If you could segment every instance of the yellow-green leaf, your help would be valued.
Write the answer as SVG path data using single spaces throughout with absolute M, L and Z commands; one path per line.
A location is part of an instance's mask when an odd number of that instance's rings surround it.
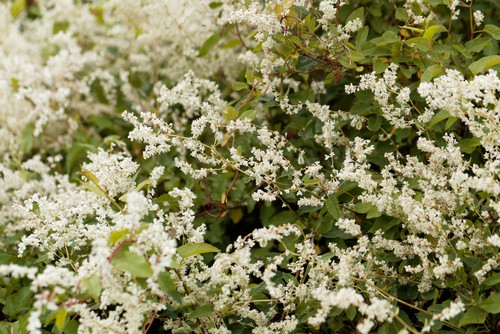
M 92 275 L 92 276 L 85 278 L 82 279 L 82 284 L 87 293 L 95 300 L 99 300 L 101 294 L 102 288 L 99 276 L 96 274 Z
M 177 253 L 184 259 L 191 256 L 199 254 L 216 252 L 220 252 L 220 249 L 217 248 L 209 244 L 205 243 L 190 243 L 192 244 L 187 244 L 179 247 L 178 249 L 177 247 Z
M 216 46 L 218 42 L 222 39 L 222 36 L 220 34 L 216 33 L 215 33 L 208 38 L 200 48 L 199 51 L 199 57 L 202 57 L 206 55 L 212 48 Z
M 82 186 L 88 190 L 95 193 L 96 194 L 102 197 L 102 196 L 106 196 L 105 195 L 102 190 L 93 183 L 87 182 L 81 182 Z
M 66 321 L 66 317 L 68 313 L 69 312 L 65 309 L 61 309 L 57 312 L 55 324 L 59 331 L 62 331 L 64 327 Z
M 21 140 L 21 147 L 24 154 L 28 154 L 31 150 L 33 146 L 33 135 L 35 127 L 34 125 L 30 123 L 23 130 Z
M 230 217 L 233 223 L 236 224 L 243 218 L 244 214 L 243 209 L 239 207 L 230 210 Z
M 113 265 L 129 273 L 134 277 L 145 278 L 152 277 L 153 271 L 150 265 L 143 256 L 135 252 L 131 251 L 126 251 L 117 256 L 113 261 Z
M 400 26 L 400 28 L 406 29 L 419 33 L 423 33 L 424 31 L 423 29 L 415 28 L 416 27 L 404 26 Z
M 238 112 L 234 107 L 227 105 L 225 108 L 225 114 L 229 120 L 235 120 L 238 116 Z
M 232 48 L 242 44 L 242 41 L 239 39 L 234 39 L 227 42 L 220 46 L 220 47 L 225 49 L 226 48 Z
M 428 27 L 425 31 L 423 35 L 424 38 L 429 41 L 433 41 L 432 40 L 436 34 L 442 31 L 443 31 L 443 27 L 438 25 L 434 25 L 429 27 Z
M 487 56 L 480 59 L 474 62 L 470 65 L 469 64 L 469 68 L 474 75 L 478 74 L 488 69 L 489 68 L 494 66 L 500 64 L 500 55 L 494 55 L 490 56 Z
M 436 64 L 427 68 L 423 73 L 421 78 L 421 82 L 429 82 L 437 75 L 442 71 L 440 65 Z
M 108 236 L 108 241 L 109 245 L 113 245 L 119 242 L 119 241 L 123 241 L 125 238 L 130 232 L 130 230 L 128 229 L 122 229 L 124 230 L 120 230 L 111 232 L 109 238 Z
M 250 109 L 245 111 L 241 114 L 240 119 L 249 119 L 251 122 L 257 115 L 257 110 Z
M 245 77 L 246 81 L 247 79 L 247 83 L 253 85 L 254 81 L 255 81 L 255 77 L 251 70 L 247 69 L 246 68 Z
M 17 0 L 12 4 L 11 9 L 11 15 L 15 18 L 17 18 L 26 8 L 26 0 Z
M 138 185 L 137 186 L 135 190 L 136 191 L 138 192 L 139 191 L 145 187 L 149 185 L 150 185 L 151 181 L 149 178 L 143 181 Z
M 99 183 L 99 180 L 96 175 L 92 173 L 92 172 L 86 169 L 84 169 L 83 168 L 82 173 L 85 177 L 91 181 L 96 185 L 100 184 Z
M 237 91 L 242 90 L 250 88 L 249 87 L 246 83 L 242 82 L 233 82 L 232 85 L 232 89 Z

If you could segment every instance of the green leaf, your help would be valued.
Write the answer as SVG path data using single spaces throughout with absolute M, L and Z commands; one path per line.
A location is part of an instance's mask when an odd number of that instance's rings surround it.
M 255 80 L 256 79 L 254 75 L 250 69 L 246 69 L 245 75 L 245 79 L 246 79 L 248 84 L 253 85 L 253 84 Z
M 69 151 L 66 156 L 65 168 L 68 173 L 77 168 L 79 169 L 84 157 L 87 155 L 86 152 L 89 148 L 85 145 L 77 144 L 79 143 L 74 143 L 71 147 Z
M 169 293 L 169 294 L 177 303 L 181 304 L 182 302 L 181 296 L 177 289 L 177 288 L 173 280 L 168 272 L 161 272 L 158 277 L 158 282 L 161 289 Z
M 237 110 L 233 107 L 229 105 L 228 104 L 225 108 L 225 113 L 223 113 L 223 117 L 225 114 L 226 116 L 229 120 L 233 120 L 237 119 L 238 115 L 238 110 Z M 226 118 L 226 121 L 229 121 L 227 120 Z
M 296 70 L 301 72 L 305 72 L 311 70 L 319 65 L 321 65 L 322 64 L 318 62 L 305 56 L 300 55 L 298 58 L 296 65 Z
M 305 180 L 304 183 L 305 186 L 310 186 L 318 184 L 322 182 L 322 180 L 320 179 L 308 179 L 310 180 Z
M 216 33 L 212 35 L 203 43 L 199 50 L 199 57 L 202 57 L 206 55 L 210 50 L 216 46 L 218 42 L 222 39 L 222 36 L 218 33 Z
M 382 118 L 378 116 L 371 116 L 368 121 L 367 128 L 372 132 L 374 132 L 378 131 L 382 123 Z
M 220 46 L 222 48 L 233 48 L 237 46 L 242 44 L 242 41 L 239 39 L 234 39 L 225 43 Z
M 467 138 L 463 139 L 458 142 L 458 146 L 459 146 L 461 151 L 465 153 L 470 154 L 476 149 L 476 147 L 480 146 L 480 141 L 478 138 L 474 137 L 472 138 Z
M 454 44 L 453 43 L 452 48 L 457 51 L 461 54 L 467 59 L 471 59 L 472 57 L 472 56 L 468 50 L 466 49 L 464 45 L 458 44 Z
M 237 207 L 230 210 L 229 214 L 230 214 L 231 221 L 235 224 L 239 223 L 244 216 L 244 213 L 241 207 Z
M 314 17 L 310 15 L 307 15 L 304 20 L 304 22 L 307 27 L 310 31 L 314 31 L 316 27 L 316 21 Z
M 15 293 L 10 295 L 6 298 L 5 302 L 1 302 L 5 305 L 3 306 L 2 313 L 12 318 L 13 318 L 19 314 L 30 310 L 33 304 L 33 293 L 29 287 L 24 287 Z
M 249 110 L 247 110 L 242 113 L 239 118 L 242 119 L 249 119 L 250 121 L 254 120 L 257 115 L 257 110 L 251 109 Z
M 371 211 L 374 207 L 371 203 L 359 202 L 355 207 L 355 212 L 359 213 L 363 213 L 365 214 Z
M 396 226 L 402 222 L 398 218 L 394 218 L 390 220 L 384 217 L 383 217 L 376 219 L 372 226 L 368 232 L 373 233 L 374 233 L 378 230 L 385 232 L 389 230 L 393 227 Z
M 427 128 L 432 128 L 433 126 L 450 117 L 450 115 L 448 111 L 443 110 L 434 115 L 430 122 L 428 124 Z
M 407 26 L 403 26 L 400 28 L 411 30 L 409 31 L 413 31 L 419 34 L 424 33 L 424 30 L 423 29 Z
M 327 200 L 326 202 L 326 206 L 329 214 L 335 219 L 337 220 L 340 219 L 341 215 L 341 211 L 340 206 L 335 195 L 330 195 Z
M 429 51 L 430 47 L 429 46 L 429 42 L 426 38 L 422 37 L 415 37 L 417 38 L 412 38 L 405 41 L 404 43 L 410 47 L 413 48 L 413 47 L 419 50 L 424 51 Z
M 220 252 L 220 249 L 217 248 L 209 244 L 205 243 L 192 243 L 190 244 L 186 244 L 177 248 L 177 253 L 184 259 L 191 256 L 199 254 L 207 253 Z
M 61 331 L 63 330 L 66 321 L 66 317 L 68 313 L 69 312 L 65 309 L 61 309 L 57 312 L 55 324 L 57 328 Z
M 213 312 L 214 308 L 215 307 L 211 304 L 205 304 L 195 309 L 194 311 L 190 312 L 189 316 L 186 318 L 189 320 L 193 320 L 201 317 L 205 317 L 209 315 Z
M 475 75 L 480 73 L 493 66 L 500 64 L 500 55 L 494 55 L 490 56 L 487 56 L 480 59 L 474 62 L 470 65 L 469 66 L 470 71 Z
M 78 330 L 79 324 L 76 320 L 72 319 L 73 320 L 68 321 L 65 327 L 64 328 L 64 334 L 77 334 Z
M 54 22 L 53 27 L 53 33 L 54 35 L 58 33 L 59 32 L 66 32 L 69 27 L 69 22 L 65 21 L 61 21 L 63 22 Z
M 83 278 L 82 280 L 82 284 L 87 293 L 95 300 L 99 300 L 101 293 L 102 290 L 100 278 L 97 274 L 95 274 L 87 278 Z
M 356 36 L 356 45 L 358 46 L 364 43 L 367 39 L 369 31 L 369 27 L 367 26 L 363 26 L 358 32 Z
M 346 23 L 354 20 L 357 18 L 359 18 L 362 22 L 364 25 L 364 7 L 359 7 L 359 8 L 353 11 L 346 19 Z
M 105 197 L 105 193 L 98 187 L 93 183 L 87 182 L 81 182 L 81 185 L 88 190 L 95 193 L 96 194 L 101 197 Z
M 367 219 L 376 218 L 381 216 L 381 214 L 376 206 L 372 206 L 372 207 L 367 213 Z
M 500 28 L 497 26 L 490 24 L 486 24 L 483 30 L 487 33 L 491 35 L 495 40 L 500 40 Z
M 395 14 L 396 19 L 404 22 L 408 20 L 408 15 L 407 11 L 403 8 L 397 8 Z
M 84 176 L 91 181 L 96 185 L 99 185 L 100 182 L 97 176 L 90 171 L 84 168 L 83 170 L 82 168 L 82 175 Z
M 218 2 L 213 2 L 209 3 L 209 7 L 212 9 L 218 8 L 218 7 L 222 6 L 222 2 L 220 2 L 216 1 Z
M 24 154 L 28 154 L 31 150 L 33 145 L 33 135 L 35 127 L 33 124 L 28 124 L 23 130 L 21 138 L 21 147 Z
M 480 38 L 476 38 L 466 43 L 465 44 L 466 49 L 470 52 L 475 53 L 481 52 L 486 46 L 491 45 L 492 39 L 489 37 L 484 37 Z
M 131 251 L 125 251 L 122 253 L 121 251 L 119 254 L 112 262 L 116 267 L 128 272 L 134 277 L 145 278 L 151 277 L 153 271 L 150 265 L 143 256 L 135 252 Z
M 387 69 L 388 65 L 388 62 L 385 61 L 385 62 L 380 59 L 378 59 L 374 62 L 373 67 L 374 71 L 378 74 L 382 73 L 383 72 Z
M 15 18 L 17 18 L 26 8 L 26 0 L 15 0 L 11 7 L 11 15 Z
M 297 218 L 296 214 L 292 211 L 282 211 L 272 217 L 266 225 L 263 221 L 263 226 L 264 225 L 267 226 L 271 225 L 276 226 L 287 224 L 294 222 Z
M 461 318 L 459 323 L 459 327 L 462 327 L 471 324 L 483 324 L 488 314 L 488 312 L 476 306 L 470 308 Z
M 169 267 L 169 268 L 176 269 L 180 269 L 181 267 L 180 263 L 178 262 L 177 258 L 172 258 L 171 263 Z
M 488 286 L 492 286 L 496 285 L 500 283 L 500 273 L 496 273 L 486 279 L 483 283 L 483 285 Z
M 115 231 L 111 232 L 109 237 L 108 238 L 108 243 L 109 245 L 113 245 L 126 239 L 125 237 L 130 233 L 129 229 L 122 229 L 124 230 Z
M 353 321 L 356 315 L 357 311 L 355 306 L 351 305 L 345 311 L 347 318 L 351 321 Z
M 421 78 L 421 82 L 429 82 L 437 75 L 441 72 L 442 72 L 440 65 L 436 64 L 427 68 L 423 73 Z
M 444 30 L 444 29 L 442 26 L 438 25 L 435 25 L 428 27 L 425 31 L 423 35 L 424 38 L 430 42 L 434 37 L 436 34 Z
M 103 13 L 104 15 L 104 9 L 101 7 L 90 7 L 89 10 L 90 13 L 95 17 L 96 21 L 100 24 L 105 24 L 104 18 Z
M 496 294 L 490 296 L 479 305 L 480 307 L 488 312 L 493 314 L 497 314 L 500 313 L 500 293 L 496 293 Z
M 444 130 L 447 130 L 456 123 L 459 119 L 458 117 L 450 116 L 445 124 Z
M 238 91 L 240 90 L 249 89 L 249 85 L 243 82 L 233 82 L 232 85 L 232 89 Z
M 168 272 L 161 272 L 158 277 L 159 279 L 158 283 L 159 283 L 160 288 L 167 292 L 171 290 L 176 290 L 176 286 L 173 280 Z
M 355 50 L 351 50 L 349 53 L 350 60 L 354 62 L 358 62 L 364 59 L 365 57 L 362 53 Z

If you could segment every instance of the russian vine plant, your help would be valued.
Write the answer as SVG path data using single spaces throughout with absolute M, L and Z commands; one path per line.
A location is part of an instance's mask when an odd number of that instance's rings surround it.
M 0 308 L 0 333 L 500 333 L 500 75 L 498 2 L 483 0 L 219 0 L 0 0 Z

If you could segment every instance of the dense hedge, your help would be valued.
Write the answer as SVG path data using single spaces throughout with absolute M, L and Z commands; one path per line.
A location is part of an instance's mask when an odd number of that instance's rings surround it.
M 498 4 L 494 1 L 418 0 L 371 1 L 365 0 L 94 0 L 0 0 L 0 307 L 0 333 L 500 333 L 500 231 L 500 76 Z

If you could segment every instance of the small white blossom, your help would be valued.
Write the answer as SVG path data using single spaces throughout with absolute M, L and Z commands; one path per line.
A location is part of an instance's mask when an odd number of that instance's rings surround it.
M 477 10 L 473 12 L 474 22 L 477 27 L 479 27 L 480 26 L 484 19 L 484 15 L 481 11 Z

